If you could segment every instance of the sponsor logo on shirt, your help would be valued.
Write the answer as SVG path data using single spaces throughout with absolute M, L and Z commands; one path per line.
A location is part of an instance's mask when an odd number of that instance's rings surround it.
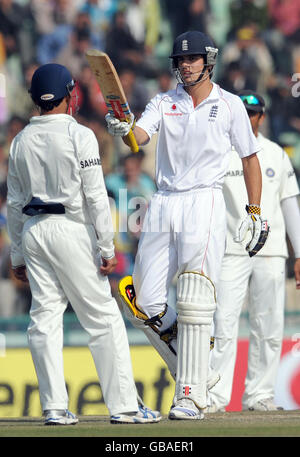
M 168 116 L 180 116 L 184 114 L 180 112 L 177 112 L 177 108 L 176 104 L 173 104 L 171 107 L 172 112 L 165 112 L 164 114 Z
M 101 165 L 101 160 L 98 156 L 98 158 L 92 158 L 85 160 L 80 161 L 80 164 L 81 168 L 85 168 L 94 166 Z
M 217 116 L 218 112 L 218 105 L 213 105 L 211 108 L 209 115 L 209 119 L 207 120 L 212 121 L 214 122 Z
M 243 170 L 229 170 L 225 175 L 225 177 L 230 177 L 243 176 Z

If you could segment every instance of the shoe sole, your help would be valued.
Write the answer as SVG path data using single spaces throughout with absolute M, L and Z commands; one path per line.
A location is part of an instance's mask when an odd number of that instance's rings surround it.
M 203 415 L 189 416 L 177 416 L 173 414 L 169 414 L 168 418 L 171 420 L 203 420 L 204 418 L 204 413 Z
M 149 421 L 149 420 L 142 421 L 140 420 L 131 421 L 111 420 L 110 421 L 111 424 L 130 424 L 134 425 L 143 424 L 152 424 L 157 423 L 162 419 L 160 418 L 158 419 Z
M 43 424 L 46 426 L 60 426 L 71 425 L 75 425 L 79 422 L 78 421 L 74 422 L 75 421 L 68 423 L 64 423 L 56 421 L 48 421 Z

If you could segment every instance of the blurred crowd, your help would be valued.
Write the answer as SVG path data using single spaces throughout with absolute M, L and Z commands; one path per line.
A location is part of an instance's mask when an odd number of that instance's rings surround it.
M 13 279 L 9 259 L 9 240 L 6 230 L 6 183 L 9 147 L 13 137 L 28 123 L 29 117 L 38 114 L 28 94 L 32 74 L 39 65 L 51 62 L 62 63 L 70 69 L 76 82 L 79 108 L 76 119 L 92 129 L 99 141 L 103 168 L 116 230 L 115 242 L 118 267 L 111 279 L 113 292 L 116 293 L 118 279 L 127 274 L 131 274 L 144 213 L 150 197 L 156 189 L 154 173 L 155 161 L 155 138 L 136 155 L 132 155 L 121 140 L 113 138 L 107 133 L 105 120 L 106 108 L 101 92 L 85 59 L 85 51 L 90 48 L 97 48 L 108 53 L 117 69 L 131 108 L 138 119 L 149 99 L 158 92 L 165 91 L 176 86 L 171 69 L 169 56 L 174 38 L 186 30 L 200 30 L 210 35 L 219 49 L 219 58 L 213 80 L 234 94 L 243 89 L 252 89 L 264 96 L 267 106 L 267 120 L 264 134 L 284 147 L 291 159 L 300 184 L 300 0 L 0 0 L 0 317 L 8 317 L 28 312 L 31 297 L 29 287 Z

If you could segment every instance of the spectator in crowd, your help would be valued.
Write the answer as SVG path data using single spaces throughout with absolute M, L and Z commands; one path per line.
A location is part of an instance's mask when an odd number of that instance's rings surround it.
M 262 31 L 269 27 L 270 22 L 270 18 L 268 12 L 268 0 L 257 1 L 253 0 L 230 0 L 229 10 L 230 20 L 231 25 L 230 32 L 228 38 L 232 39 L 236 33 L 241 27 L 245 26 L 250 23 L 255 23 L 260 33 Z
M 290 0 L 268 0 L 268 10 L 270 18 L 273 22 L 274 26 L 278 28 L 288 40 L 290 42 L 296 44 L 300 44 L 300 4 L 298 1 Z
M 143 46 L 135 39 L 130 30 L 126 21 L 126 14 L 124 10 L 120 10 L 115 13 L 106 36 L 106 46 L 105 50 L 110 57 L 117 70 L 123 67 L 129 63 L 134 66 L 135 71 L 139 72 L 143 62 Z M 119 46 L 115 46 L 117 42 Z
M 87 62 L 81 66 L 76 83 L 76 85 L 78 96 L 78 102 L 80 118 L 84 121 L 84 119 L 88 120 L 95 119 L 104 119 L 105 114 L 107 113 L 107 109 L 106 104 L 97 81 L 91 70 L 91 69 Z
M 148 91 L 144 84 L 142 83 L 142 79 L 137 77 L 137 75 L 132 65 L 127 65 L 120 69 L 119 73 L 119 77 L 126 96 L 128 102 L 132 112 L 134 112 L 137 118 L 139 117 L 143 110 L 145 105 L 148 101 L 149 97 Z
M 237 30 L 235 40 L 229 42 L 224 48 L 222 54 L 222 63 L 225 68 L 232 62 L 238 61 L 241 69 L 244 71 L 248 79 L 247 84 L 250 89 L 265 93 L 272 79 L 274 66 L 272 57 L 267 47 L 259 35 L 258 27 L 253 23 L 249 23 Z
M 81 6 L 80 11 L 86 13 L 90 18 L 93 32 L 98 35 L 102 43 L 105 47 L 106 34 L 109 27 L 113 19 L 113 15 L 117 12 L 119 0 L 85 0 L 83 5 Z
M 103 47 L 103 43 L 97 33 L 93 32 L 90 18 L 88 14 L 80 11 L 76 16 L 74 22 L 71 24 L 58 24 L 52 32 L 47 34 L 43 34 L 39 39 L 37 43 L 37 59 L 40 64 L 44 64 L 55 60 L 59 55 L 65 51 L 65 49 L 74 48 L 73 50 L 75 53 L 77 44 L 76 37 L 82 36 L 84 35 L 89 37 L 91 43 L 91 47 L 94 47 L 100 49 Z
M 135 39 L 144 49 L 146 57 L 153 54 L 153 50 L 159 39 L 159 32 L 161 24 L 161 9 L 159 0 L 130 0 L 126 9 L 126 21 L 131 32 L 131 33 Z
M 169 15 L 172 32 L 172 38 L 174 38 L 187 30 L 197 30 L 201 31 L 205 33 L 207 28 L 207 13 L 209 9 L 209 2 L 206 0 L 164 0 L 165 5 Z

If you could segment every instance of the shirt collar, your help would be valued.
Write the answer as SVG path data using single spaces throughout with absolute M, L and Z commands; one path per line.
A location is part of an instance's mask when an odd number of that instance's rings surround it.
M 203 102 L 215 102 L 219 100 L 221 95 L 219 85 L 215 83 L 211 83 L 213 84 L 213 87 L 209 95 Z M 176 91 L 177 95 L 187 96 L 189 97 L 188 93 L 185 90 L 183 86 L 183 84 L 179 83 L 177 85 Z
M 34 116 L 30 118 L 30 124 L 46 123 L 47 122 L 62 120 L 66 120 L 70 121 L 77 122 L 73 117 L 67 114 L 50 114 L 48 115 Z

